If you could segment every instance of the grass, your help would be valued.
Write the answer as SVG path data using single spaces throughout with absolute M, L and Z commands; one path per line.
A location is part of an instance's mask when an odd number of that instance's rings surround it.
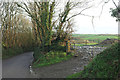
M 82 46 L 87 45 L 84 43 L 80 44 L 75 44 L 75 46 Z M 96 45 L 98 43 L 87 43 L 88 46 L 89 45 Z M 73 46 L 74 46 L 74 44 L 70 44 Z
M 48 53 L 44 55 L 42 54 L 38 54 L 40 55 L 36 58 L 38 58 L 33 64 L 34 69 L 35 68 L 39 67 L 46 66 L 57 63 L 62 62 L 62 61 L 70 59 L 72 56 L 73 55 L 67 55 L 67 53 L 66 52 L 58 51 L 53 51 L 55 52 L 51 51 L 49 52 Z
M 67 78 L 117 78 L 118 74 L 119 72 L 120 74 L 120 66 L 119 62 L 120 64 L 120 58 L 119 60 L 120 56 L 120 52 L 119 54 L 120 50 L 120 43 L 118 44 L 116 44 L 110 47 L 99 54 L 91 61 L 93 62 L 90 62 L 86 67 L 85 65 L 84 70 L 78 73 L 68 76 Z
M 102 35 L 98 34 L 74 34 L 71 36 L 75 37 L 79 37 L 84 40 L 88 40 L 93 41 L 94 40 L 96 42 L 102 41 L 108 38 L 113 39 L 118 39 L 118 35 L 106 34 Z
M 17 48 L 7 48 L 9 49 L 2 48 L 2 59 L 6 59 L 12 57 L 21 53 L 23 53 L 23 49 L 21 48 L 15 47 Z
M 34 50 L 30 47 L 25 48 L 19 47 L 15 47 L 13 48 L 2 48 L 2 59 L 6 59 L 20 54 L 26 52 Z
M 41 50 L 43 49 L 39 47 L 34 49 L 34 61 L 32 66 L 35 68 L 45 66 L 49 66 L 47 65 L 58 63 L 63 61 L 66 60 L 70 59 L 72 56 L 73 55 L 75 54 L 73 53 L 66 53 L 65 50 L 66 52 L 66 48 L 67 47 L 56 44 L 54 44 L 48 47 L 46 45 L 45 50 L 46 51 Z

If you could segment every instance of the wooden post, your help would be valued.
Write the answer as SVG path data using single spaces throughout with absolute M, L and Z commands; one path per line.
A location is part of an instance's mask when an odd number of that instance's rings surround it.
M 87 44 L 87 39 L 86 41 L 86 46 Z
M 70 40 L 69 40 L 67 41 L 66 42 L 66 52 L 70 52 Z

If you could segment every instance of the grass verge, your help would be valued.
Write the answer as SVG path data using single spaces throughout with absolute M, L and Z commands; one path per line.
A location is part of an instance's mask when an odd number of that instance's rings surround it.
M 29 47 L 27 48 L 17 47 L 13 47 L 15 48 L 2 48 L 2 59 L 6 59 L 17 55 L 21 54 L 25 52 L 33 51 L 33 49 Z
M 65 52 L 66 50 L 65 46 L 63 46 L 55 44 L 56 45 L 53 45 L 49 47 L 45 47 L 45 51 L 41 50 L 43 49 L 39 47 L 34 49 L 34 61 L 32 66 L 35 68 L 45 66 L 52 64 L 58 63 L 63 61 L 66 60 L 70 59 L 74 54 L 75 53 L 70 52 L 72 53 L 67 53 Z
M 12 57 L 21 53 L 23 53 L 23 49 L 21 48 L 16 48 L 18 47 L 14 48 L 10 48 L 6 49 L 2 48 L 2 59 L 6 59 Z
M 35 68 L 39 67 L 46 66 L 57 63 L 62 62 L 62 61 L 70 59 L 72 56 L 73 55 L 67 55 L 67 53 L 66 52 L 58 51 L 52 51 L 48 52 L 48 53 L 44 55 L 45 54 L 39 54 L 38 59 L 34 62 L 32 66 Z M 73 53 L 72 52 L 72 54 L 73 54 Z

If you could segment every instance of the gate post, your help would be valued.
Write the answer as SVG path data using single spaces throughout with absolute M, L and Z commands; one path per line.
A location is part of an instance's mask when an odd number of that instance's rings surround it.
M 70 40 L 67 40 L 66 43 L 66 52 L 70 52 Z

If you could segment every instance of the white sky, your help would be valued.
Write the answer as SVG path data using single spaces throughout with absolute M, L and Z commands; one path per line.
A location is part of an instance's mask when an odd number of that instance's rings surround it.
M 80 15 L 74 18 L 74 19 L 75 24 L 74 22 L 75 29 L 74 27 L 75 32 L 73 33 L 80 34 L 118 34 L 118 22 L 116 22 L 116 19 L 112 17 L 111 16 L 110 12 L 110 8 L 115 8 L 115 6 L 112 1 L 112 0 L 104 6 L 103 12 L 100 18 L 98 17 L 95 18 L 94 20 L 95 32 L 92 25 L 91 18 L 89 17 L 84 16 Z M 92 16 L 99 16 L 102 8 L 101 6 L 87 10 L 82 13 L 90 15 Z M 115 2 L 118 4 L 118 1 Z M 78 10 L 77 10 L 78 12 L 80 11 Z

